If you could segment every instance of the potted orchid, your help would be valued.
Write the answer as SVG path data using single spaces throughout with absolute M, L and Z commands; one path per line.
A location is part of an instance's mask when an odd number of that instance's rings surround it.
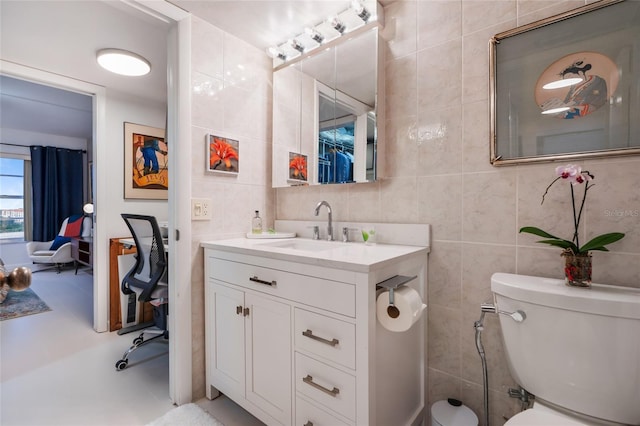
M 580 166 L 571 164 L 555 168 L 556 178 L 548 185 L 542 198 L 543 204 L 546 195 L 553 184 L 559 181 L 567 181 L 570 185 L 570 189 L 573 212 L 574 232 L 571 240 L 561 238 L 548 233 L 537 227 L 523 227 L 519 231 L 536 235 L 546 239 L 537 242 L 563 248 L 562 254 L 565 258 L 565 281 L 569 286 L 590 287 L 591 281 L 591 256 L 589 251 L 608 251 L 606 245 L 613 243 L 623 238 L 625 234 L 616 232 L 599 235 L 581 246 L 579 238 L 579 226 L 585 203 L 588 190 L 594 186 L 592 182 L 595 176 L 587 171 L 583 171 Z M 584 185 L 583 196 L 578 208 L 576 204 L 575 187 Z

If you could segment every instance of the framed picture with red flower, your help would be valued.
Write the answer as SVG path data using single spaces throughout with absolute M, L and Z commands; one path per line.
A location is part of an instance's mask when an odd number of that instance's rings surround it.
M 307 160 L 307 156 L 299 153 L 289 152 L 289 180 L 304 182 L 306 182 L 308 178 Z
M 166 200 L 168 196 L 168 170 L 169 150 L 166 142 L 164 129 L 137 124 L 124 122 L 124 149 L 125 153 L 124 164 L 124 199 L 153 199 Z
M 206 170 L 212 172 L 237 175 L 239 172 L 239 141 L 224 137 L 208 134 L 206 137 Z

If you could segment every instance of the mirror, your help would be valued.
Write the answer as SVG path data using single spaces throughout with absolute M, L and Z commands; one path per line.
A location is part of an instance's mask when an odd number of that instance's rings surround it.
M 640 116 L 640 62 L 640 2 L 628 0 L 603 0 L 553 17 L 498 34 L 491 41 L 491 164 L 499 165 L 583 158 L 640 154 L 640 121 L 633 118 Z
M 346 36 L 343 40 L 302 59 L 291 65 L 284 65 L 273 72 L 273 187 L 338 183 L 369 182 L 375 181 L 377 172 L 378 123 L 381 119 L 378 115 L 378 83 L 380 78 L 379 59 L 380 39 L 377 27 Z

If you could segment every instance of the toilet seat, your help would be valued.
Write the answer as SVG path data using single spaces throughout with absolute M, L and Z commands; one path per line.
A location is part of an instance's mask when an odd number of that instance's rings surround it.
M 539 426 L 543 425 L 548 426 L 587 426 L 590 424 L 581 422 L 560 414 L 545 410 L 534 409 L 529 409 L 519 413 L 509 419 L 505 424 L 505 426 Z

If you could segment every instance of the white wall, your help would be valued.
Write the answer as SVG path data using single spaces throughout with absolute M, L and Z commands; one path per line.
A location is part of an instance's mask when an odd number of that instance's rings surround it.
M 165 128 L 165 104 L 142 99 L 125 94 L 107 90 L 106 118 L 107 138 L 110 145 L 107 158 L 95 158 L 99 168 L 108 168 L 108 188 L 107 205 L 96 205 L 96 220 L 101 227 L 106 227 L 106 233 L 109 238 L 114 238 L 126 236 L 130 234 L 120 214 L 124 213 L 151 214 L 156 216 L 159 221 L 166 221 L 168 217 L 168 205 L 166 200 L 124 200 L 124 121 L 154 127 Z M 108 241 L 100 241 L 106 248 L 108 254 Z

